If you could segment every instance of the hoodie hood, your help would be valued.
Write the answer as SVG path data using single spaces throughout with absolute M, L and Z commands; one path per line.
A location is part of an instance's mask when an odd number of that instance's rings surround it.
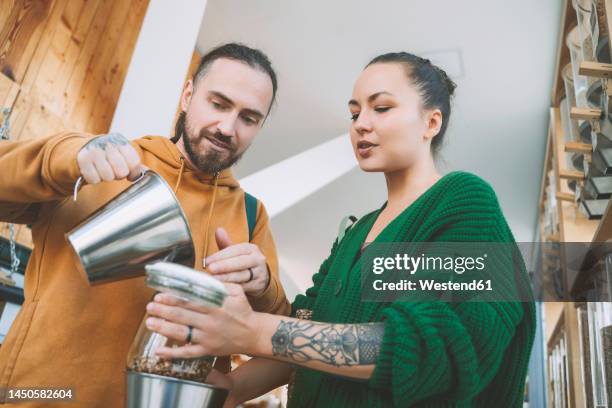
M 134 141 L 141 149 L 152 154 L 165 164 L 170 167 L 176 170 L 177 174 L 180 172 L 182 177 L 197 179 L 199 182 L 212 185 L 215 182 L 213 174 L 205 174 L 190 167 L 175 144 L 166 137 L 158 136 L 147 136 Z M 220 171 L 217 180 L 218 187 L 229 187 L 234 188 L 239 187 L 239 183 L 235 178 L 230 168 Z

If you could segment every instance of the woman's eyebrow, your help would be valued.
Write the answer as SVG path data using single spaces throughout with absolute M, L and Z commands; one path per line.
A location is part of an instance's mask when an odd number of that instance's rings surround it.
M 378 97 L 382 95 L 395 96 L 391 93 L 386 91 L 381 91 L 375 93 L 371 95 L 367 98 L 368 102 L 371 102 L 378 98 Z M 348 103 L 349 106 L 359 106 L 359 104 L 355 99 L 351 99 Z

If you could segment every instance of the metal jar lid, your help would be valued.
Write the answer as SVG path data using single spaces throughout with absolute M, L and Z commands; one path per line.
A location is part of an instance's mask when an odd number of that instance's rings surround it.
M 208 275 L 204 272 L 200 272 L 182 265 L 166 262 L 157 262 L 146 266 L 146 284 L 150 287 L 162 292 L 172 294 L 207 307 L 220 307 L 227 295 L 227 291 L 222 283 Z

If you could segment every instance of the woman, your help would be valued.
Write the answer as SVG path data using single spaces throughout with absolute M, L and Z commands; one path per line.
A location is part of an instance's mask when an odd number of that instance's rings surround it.
M 239 286 L 226 284 L 230 294 L 221 310 L 202 309 L 161 293 L 146 308 L 152 316 L 147 323 L 150 328 L 176 340 L 191 338 L 192 343 L 179 348 L 160 350 L 159 354 L 165 358 L 241 353 L 257 356 L 227 376 L 216 373 L 210 377 L 211 381 L 232 388 L 226 406 L 233 406 L 288 382 L 292 371 L 296 370 L 289 406 L 328 407 L 459 407 L 522 406 L 524 383 L 535 327 L 534 307 L 532 302 L 362 302 L 360 294 L 360 253 L 368 242 L 515 242 L 491 187 L 475 175 L 456 171 L 441 177 L 436 168 L 434 156 L 442 142 L 451 112 L 450 101 L 455 85 L 442 70 L 422 58 L 403 52 L 380 55 L 368 64 L 357 80 L 349 106 L 352 122 L 350 132 L 352 145 L 361 170 L 385 173 L 388 195 L 386 204 L 358 221 L 341 240 L 336 240 L 329 255 L 313 278 L 313 286 L 303 295 L 297 296 L 292 306 L 292 317 L 301 309 L 312 310 L 312 321 L 258 313 L 252 310 Z M 240 257 L 223 250 L 206 259 L 211 272 L 229 262 L 240 262 Z

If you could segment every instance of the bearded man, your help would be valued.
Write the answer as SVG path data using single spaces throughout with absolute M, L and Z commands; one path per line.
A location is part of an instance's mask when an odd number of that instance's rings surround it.
M 277 78 L 269 60 L 261 51 L 233 43 L 221 46 L 204 55 L 192 79 L 187 82 L 181 97 L 182 112 L 177 123 L 175 137 L 147 136 L 131 141 L 117 133 L 96 136 L 75 132 L 66 132 L 41 139 L 0 142 L 0 221 L 32 225 L 34 247 L 25 275 L 25 301 L 0 350 L 0 390 L 23 388 L 72 389 L 73 401 L 53 403 L 56 407 L 120 407 L 125 405 L 125 369 L 128 350 L 154 291 L 146 286 L 142 277 L 93 286 L 77 268 L 64 235 L 123 190 L 147 167 L 163 177 L 173 189 L 188 220 L 194 241 L 196 269 L 211 273 L 222 281 L 242 284 L 255 311 L 288 315 L 290 307 L 279 281 L 276 252 L 264 206 L 255 200 L 256 215 L 251 223 L 247 216 L 248 199 L 229 169 L 248 148 L 260 130 L 273 104 L 277 89 Z M 69 197 L 79 176 L 86 182 L 75 202 Z M 220 250 L 228 255 L 207 264 L 206 257 Z M 23 407 L 44 407 L 49 402 L 42 400 L 21 403 Z

